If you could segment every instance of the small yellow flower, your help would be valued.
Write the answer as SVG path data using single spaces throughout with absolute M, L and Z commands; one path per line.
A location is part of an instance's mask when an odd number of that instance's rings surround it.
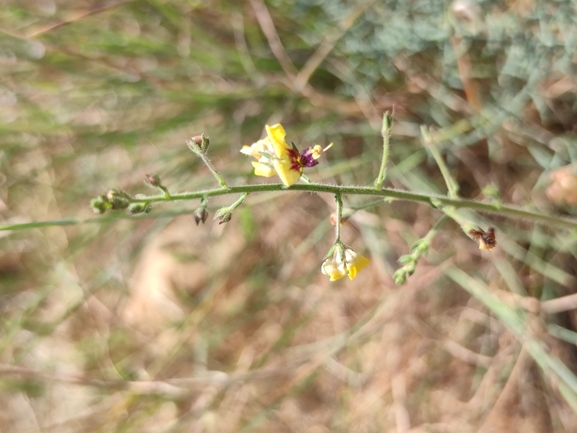
M 271 177 L 276 173 L 280 178 L 284 185 L 289 186 L 294 184 L 300 179 L 303 169 L 299 153 L 288 145 L 285 139 L 286 133 L 282 125 L 278 124 L 272 126 L 266 125 L 267 136 L 250 146 L 245 146 L 241 149 L 241 153 L 257 158 L 258 162 L 252 162 L 256 176 Z
M 331 281 L 335 281 L 347 275 L 352 280 L 364 267 L 370 263 L 370 260 L 354 251 L 348 247 L 344 247 L 344 255 L 341 251 L 341 248 L 336 247 L 332 257 L 325 260 L 321 268 L 322 273 L 329 276 Z

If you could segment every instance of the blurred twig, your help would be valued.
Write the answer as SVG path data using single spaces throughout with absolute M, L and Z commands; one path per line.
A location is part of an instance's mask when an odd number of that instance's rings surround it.
M 105 5 L 92 9 L 80 12 L 78 12 L 74 15 L 64 20 L 57 23 L 46 26 L 27 33 L 26 36 L 28 38 L 34 38 L 62 27 L 76 22 L 81 20 L 87 17 L 101 13 L 135 1 L 137 0 L 123 0 L 118 2 Z

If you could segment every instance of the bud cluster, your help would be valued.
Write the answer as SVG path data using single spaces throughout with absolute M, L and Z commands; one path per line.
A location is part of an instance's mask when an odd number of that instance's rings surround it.
M 414 273 L 417 263 L 421 255 L 426 253 L 429 249 L 430 243 L 428 239 L 424 238 L 425 239 L 419 239 L 411 248 L 411 254 L 404 255 L 399 258 L 398 262 L 404 265 L 396 271 L 393 276 L 396 284 L 404 284 L 408 278 Z
M 121 190 L 115 189 L 111 189 L 105 194 L 97 197 L 91 200 L 90 206 L 94 213 L 101 214 L 105 213 L 108 209 L 116 210 L 123 209 L 127 209 L 131 203 L 132 199 L 127 193 Z
M 103 214 L 108 210 L 119 210 L 126 209 L 129 214 L 134 215 L 142 213 L 148 213 L 151 209 L 151 203 L 139 202 L 124 191 L 117 189 L 110 189 L 107 193 L 99 196 L 91 200 L 90 206 L 94 213 L 99 214 Z

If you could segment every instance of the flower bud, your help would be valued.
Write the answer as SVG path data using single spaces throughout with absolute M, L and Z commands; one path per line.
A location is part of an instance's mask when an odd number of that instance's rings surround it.
M 132 215 L 136 215 L 140 214 L 147 213 L 151 210 L 152 206 L 148 203 L 137 202 L 133 203 L 130 203 L 130 204 L 127 208 L 128 213 Z
M 149 186 L 150 187 L 154 187 L 158 188 L 162 186 L 161 181 L 158 175 L 153 173 L 149 173 L 151 174 L 146 174 L 144 180 L 145 184 Z
M 203 134 L 195 136 L 186 141 L 187 146 L 195 153 L 206 153 L 210 144 L 209 138 Z
M 205 207 L 200 207 L 193 212 L 193 217 L 197 226 L 202 222 L 204 224 L 208 218 L 209 214 Z
M 111 206 L 111 209 L 116 210 L 121 209 L 125 209 L 129 206 L 130 202 L 130 198 L 124 191 L 116 189 L 112 189 L 107 192 L 106 197 Z
M 213 221 L 218 219 L 220 224 L 226 223 L 230 221 L 232 217 L 232 213 L 230 212 L 223 212 L 225 213 L 217 214 L 213 219 Z
M 99 196 L 91 200 L 90 205 L 91 208 L 94 213 L 99 214 L 104 214 L 107 210 L 111 208 L 111 205 L 106 196 L 102 195 Z

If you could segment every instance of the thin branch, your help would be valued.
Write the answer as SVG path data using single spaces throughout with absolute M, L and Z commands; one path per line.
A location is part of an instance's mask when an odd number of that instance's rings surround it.
M 571 310 L 577 309 L 577 294 L 573 294 L 571 295 L 565 296 L 543 302 L 541 305 L 542 311 L 549 314 L 553 314 Z
M 340 242 L 341 232 L 341 228 L 343 212 L 343 205 L 342 198 L 340 194 L 336 194 L 335 196 L 336 206 L 336 210 L 335 233 L 335 243 Z
M 514 206 L 489 203 L 434 194 L 418 193 L 388 188 L 377 190 L 373 187 L 340 186 L 320 183 L 302 184 L 297 184 L 287 187 L 280 183 L 246 185 L 172 194 L 168 198 L 164 194 L 134 199 L 140 203 L 154 203 L 201 199 L 205 197 L 211 197 L 232 194 L 267 192 L 302 191 L 306 192 L 348 195 L 358 195 L 397 199 L 425 203 L 436 208 L 446 206 L 462 209 L 470 209 L 482 212 L 495 213 L 505 217 L 530 220 L 536 223 L 545 223 L 551 226 L 570 229 L 577 229 L 577 219 L 560 217 L 523 209 Z M 97 217 L 93 218 L 78 218 L 10 224 L 0 226 L 0 231 L 15 230 L 22 230 L 36 228 L 106 222 L 116 218 Z
M 253 0 L 250 2 L 255 14 L 258 22 L 268 42 L 273 54 L 288 77 L 293 81 L 298 73 L 298 71 L 287 54 L 278 35 L 271 16 L 266 6 L 263 2 L 257 0 Z
M 334 48 L 337 42 L 341 39 L 357 20 L 375 1 L 371 0 L 358 6 L 346 17 L 342 20 L 338 29 L 335 33 L 328 35 L 309 58 L 296 77 L 293 84 L 293 91 L 301 92 L 307 84 L 313 74 L 324 60 Z
M 89 16 L 93 15 L 110 10 L 128 3 L 134 2 L 136 0 L 126 0 L 106 5 L 97 8 L 76 13 L 75 15 L 67 19 L 57 23 L 41 28 L 26 35 L 27 38 L 34 38 L 42 35 L 51 31 L 80 20 Z

